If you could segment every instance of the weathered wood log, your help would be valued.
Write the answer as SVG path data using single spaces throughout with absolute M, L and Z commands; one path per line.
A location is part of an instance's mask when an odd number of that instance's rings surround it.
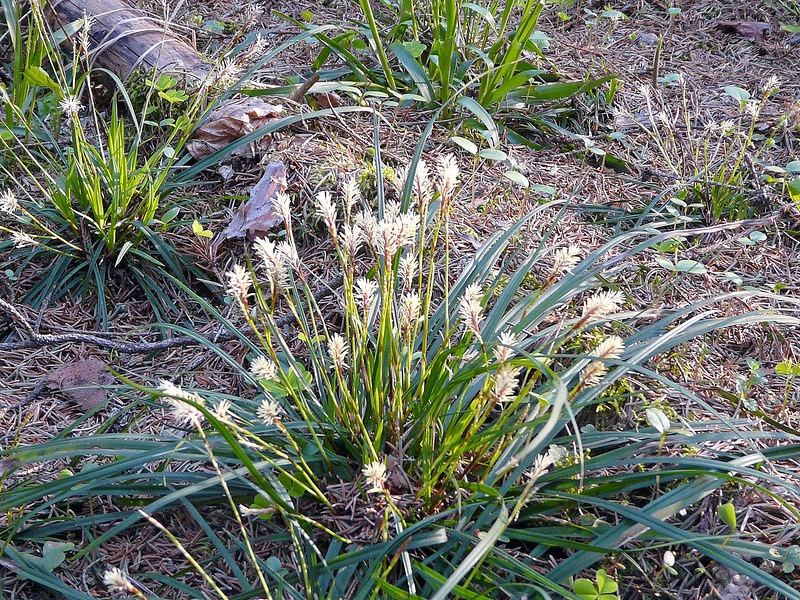
M 46 5 L 54 26 L 69 31 L 65 26 L 80 21 L 86 16 L 94 20 L 89 32 L 89 42 L 91 55 L 96 65 L 107 69 L 125 80 L 138 68 L 147 73 L 154 72 L 178 76 L 185 80 L 185 86 L 192 87 L 209 76 L 212 68 L 191 45 L 167 32 L 164 26 L 122 0 L 54 0 Z

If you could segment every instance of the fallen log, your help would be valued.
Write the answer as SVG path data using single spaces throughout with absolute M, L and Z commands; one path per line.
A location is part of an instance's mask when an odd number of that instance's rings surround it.
M 87 16 L 93 21 L 89 33 L 89 53 L 95 65 L 109 70 L 124 80 L 128 79 L 134 71 L 141 69 L 146 73 L 167 74 L 177 76 L 184 82 L 184 86 L 192 88 L 209 77 L 212 67 L 191 45 L 169 33 L 164 25 L 122 0 L 54 0 L 46 4 L 49 19 L 54 27 L 70 31 L 69 25 L 81 21 Z

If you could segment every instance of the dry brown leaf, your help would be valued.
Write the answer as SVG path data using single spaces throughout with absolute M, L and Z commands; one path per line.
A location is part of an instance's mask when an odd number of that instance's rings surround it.
M 248 97 L 226 102 L 212 111 L 187 143 L 186 148 L 193 158 L 198 160 L 224 148 L 232 142 L 264 126 L 279 116 L 283 107 L 270 104 L 257 97 Z
M 108 385 L 113 382 L 113 377 L 107 372 L 105 363 L 95 358 L 89 358 L 62 365 L 47 376 L 48 387 L 52 389 L 58 389 L 70 400 L 86 411 L 94 409 L 106 401 L 107 391 L 101 386 Z
M 283 163 L 278 161 L 269 164 L 260 180 L 251 190 L 250 199 L 245 202 L 234 215 L 229 224 L 211 246 L 214 253 L 224 240 L 263 235 L 282 223 L 284 219 L 275 213 L 273 202 L 278 193 L 286 191 L 286 169 Z
M 326 92 L 322 93 L 315 93 L 311 95 L 319 109 L 328 109 L 341 107 L 345 105 L 345 101 L 337 94 L 333 92 Z
M 750 40 L 756 42 L 761 42 L 763 39 L 763 34 L 770 29 L 770 25 L 766 23 L 747 21 L 717 21 L 717 28 L 737 33 Z

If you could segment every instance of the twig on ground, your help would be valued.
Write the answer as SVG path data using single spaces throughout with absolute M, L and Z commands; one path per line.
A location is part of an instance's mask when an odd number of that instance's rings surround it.
M 203 336 L 182 336 L 170 339 L 151 342 L 126 342 L 109 339 L 101 333 L 72 331 L 61 334 L 43 334 L 37 333 L 34 327 L 29 323 L 24 314 L 11 304 L 4 300 L 0 300 L 0 311 L 10 316 L 15 325 L 19 328 L 26 339 L 12 342 L 0 343 L 0 350 L 6 351 L 55 345 L 70 342 L 76 342 L 87 343 L 119 352 L 125 354 L 134 354 L 147 353 L 193 343 L 200 343 L 204 340 L 209 341 L 227 341 L 235 338 L 238 334 L 231 332 L 219 332 L 210 338 Z

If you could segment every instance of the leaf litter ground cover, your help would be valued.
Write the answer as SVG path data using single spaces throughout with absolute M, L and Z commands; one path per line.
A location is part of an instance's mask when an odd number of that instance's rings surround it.
M 740 187 L 754 199 L 763 186 L 764 164 L 784 168 L 797 158 L 797 82 L 790 77 L 799 52 L 781 26 L 798 23 L 797 7 L 777 2 L 749 8 L 721 3 L 686 5 L 671 14 L 658 7 L 550 6 L 541 27 L 551 39 L 544 60 L 577 77 L 617 73 L 624 84 L 609 108 L 577 99 L 569 114 L 586 139 L 550 137 L 550 147 L 534 152 L 515 145 L 502 148 L 533 187 L 527 193 L 504 177 L 511 161 L 475 160 L 451 142 L 453 131 L 437 126 L 424 154 L 429 158 L 455 151 L 461 162 L 462 187 L 452 215 L 453 262 L 465 267 L 485 238 L 509 227 L 544 202 L 569 200 L 567 212 L 557 203 L 539 210 L 513 243 L 522 249 L 534 248 L 549 234 L 548 247 L 578 247 L 586 257 L 647 209 L 714 227 L 707 210 L 712 188 Z M 685 428 L 712 417 L 745 418 L 756 431 L 795 431 L 797 396 L 791 371 L 776 366 L 796 360 L 796 326 L 752 324 L 715 333 L 655 356 L 648 367 L 680 383 L 707 402 L 704 410 L 664 388 L 651 388 L 633 376 L 616 401 L 599 404 L 595 415 L 580 415 L 588 444 L 593 431 L 680 422 Z M 64 393 L 36 389 L 39 383 L 81 360 L 101 360 L 132 381 L 153 385 L 165 378 L 187 387 L 252 398 L 256 391 L 222 356 L 198 346 L 173 347 L 153 355 L 102 350 L 95 343 L 70 341 L 2 351 L 4 448 L 122 431 L 144 435 L 176 434 L 171 418 L 160 407 L 133 405 L 121 387 L 111 391 L 109 404 L 89 416 Z M 623 283 L 626 301 L 643 325 L 692 302 L 750 288 L 797 297 L 796 213 L 781 194 L 768 195 L 760 224 L 661 240 L 659 248 L 637 256 Z M 264 155 L 265 162 L 280 160 L 289 167 L 289 189 L 302 218 L 303 262 L 315 275 L 321 311 L 336 314 L 340 276 L 323 231 L 315 224 L 313 198 L 319 190 L 334 188 L 340 173 L 364 172 L 364 188 L 376 185 L 372 163 L 373 125 L 370 118 L 347 116 L 277 135 Z M 586 571 L 578 590 L 607 590 L 606 571 L 620 584 L 619 597 L 650 597 L 656 589 L 670 597 L 769 597 L 753 580 L 676 545 L 673 565 L 659 549 L 616 556 Z M 124 565 L 132 572 L 176 576 L 195 589 L 208 586 L 162 533 L 147 526 L 121 533 L 94 555 L 85 555 L 62 569 L 54 558 L 60 548 L 16 542 L 16 549 L 44 562 L 72 589 L 103 596 L 102 573 L 108 565 Z M 722 90 L 731 85 L 757 96 L 771 74 L 782 79 L 779 90 L 760 111 L 755 135 L 772 136 L 781 115 L 790 115 L 775 144 L 756 161 L 743 164 L 741 181 L 697 181 L 699 193 L 679 195 L 696 173 L 705 146 L 684 125 L 688 116 L 697 128 L 739 118 L 738 100 Z M 797 498 L 774 480 L 762 489 L 740 488 L 733 484 L 718 490 L 676 517 L 690 532 L 727 535 L 733 522 L 718 508 L 732 500 L 738 516 L 739 540 L 790 548 L 795 542 Z M 224 229 L 239 206 L 259 180 L 264 169 L 254 160 L 239 160 L 224 184 L 212 184 L 184 205 L 190 223 L 196 219 L 216 233 Z M 383 161 L 399 172 L 408 163 L 427 121 L 413 110 L 386 110 L 379 130 Z M 346 538 L 370 540 L 383 520 L 371 502 L 351 501 L 359 493 L 331 483 L 331 496 L 340 507 L 321 522 Z M 25 319 L 43 333 L 94 332 L 96 325 L 91 303 L 68 297 L 39 312 L 23 308 Z M 153 322 L 148 303 L 131 290 L 115 299 L 107 339 L 157 340 L 139 330 Z M 192 298 L 178 294 L 183 325 L 213 340 L 239 364 L 247 364 L 247 348 L 238 340 L 223 339 L 217 321 Z M 161 523 L 187 545 L 202 537 L 202 523 L 220 531 L 237 526 L 229 510 L 216 505 L 197 518 L 185 519 L 179 510 L 163 513 Z M 181 17 L 212 47 L 225 41 L 225 21 L 237 23 L 237 7 L 199 4 Z M 276 570 L 296 568 L 297 559 L 288 540 L 257 519 L 251 522 L 256 555 L 280 560 Z M 4 490 L 30 481 L 47 482 L 88 467 L 85 462 L 67 457 L 35 463 L 5 480 Z M 229 242 L 212 263 L 208 244 L 187 225 L 183 242 L 224 283 L 225 273 L 242 260 L 242 247 Z M 267 83 L 306 70 L 315 49 L 301 44 L 258 74 Z M 115 513 L 121 507 L 101 496 L 89 503 L 51 509 L 56 520 Z M 717 306 L 720 315 L 775 309 L 781 299 L 732 298 Z M 44 592 L 3 563 L 3 588 L 15 597 L 39 598 Z M 358 17 L 352 5 L 294 6 L 296 19 L 307 9 L 319 20 Z M 110 528 L 104 521 L 86 529 L 54 528 L 52 536 L 80 546 Z M 752 563 L 792 584 L 791 557 L 765 554 Z M 761 441 L 712 437 L 703 452 L 724 454 Z M 237 574 L 211 560 L 209 569 L 222 589 L 239 590 Z M 29 274 L 3 284 L 12 303 L 34 282 L 35 266 Z M 755 41 L 726 23 L 768 23 L 771 29 Z M 251 24 L 272 28 L 278 44 L 286 24 L 263 12 Z M 664 35 L 656 88 L 641 89 L 652 82 L 656 35 Z M 186 456 L 173 463 L 177 475 L 183 465 L 212 474 L 212 466 Z M 10 319 L 5 323 L 4 343 L 19 341 L 19 324 Z M 537 566 L 546 573 L 569 555 L 553 553 Z M 584 507 L 582 526 L 608 526 Z M 604 164 L 610 154 L 628 166 L 618 174 Z M 211 546 L 192 549 L 198 561 L 216 556 Z M 777 476 L 791 482 L 794 463 L 782 464 Z M 545 280 L 549 264 L 533 265 L 531 276 Z M 525 543 L 506 544 L 507 553 L 525 555 Z M 764 451 L 787 443 L 764 438 Z M 626 472 L 623 466 L 608 465 L 609 475 Z M 680 444 L 665 447 L 663 454 L 680 453 Z M 541 326 L 559 324 L 556 314 Z M 413 498 L 402 510 L 414 511 Z

